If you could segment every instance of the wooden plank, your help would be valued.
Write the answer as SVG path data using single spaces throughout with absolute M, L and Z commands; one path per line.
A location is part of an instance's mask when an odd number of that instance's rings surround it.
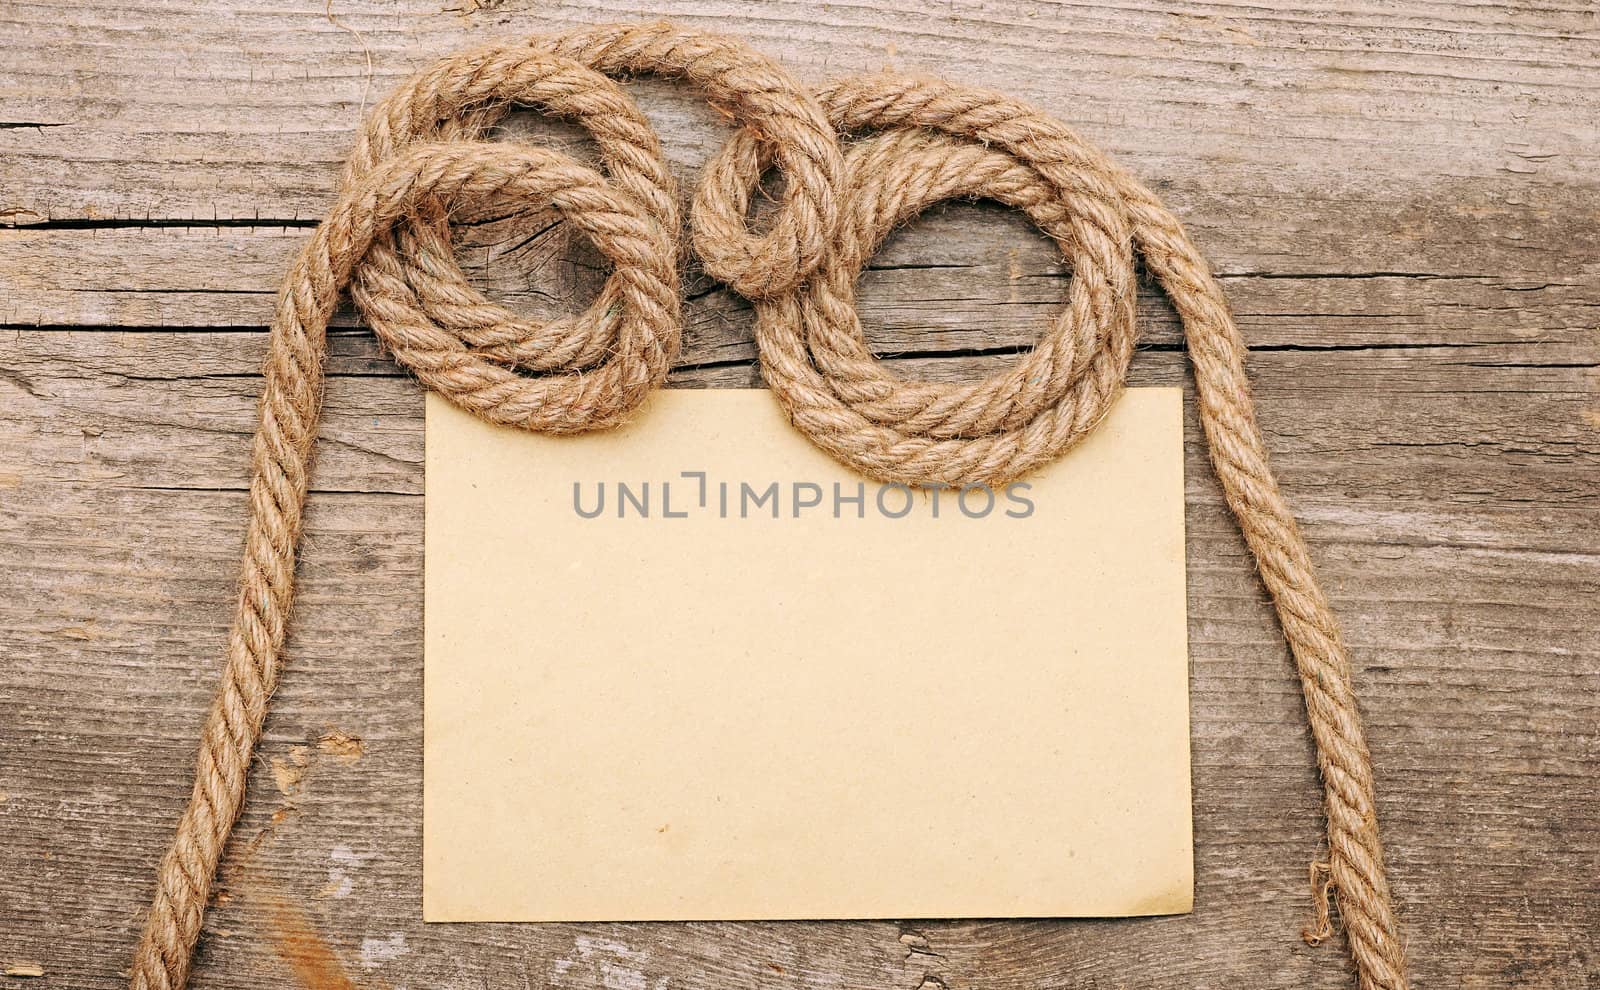
M 1147 922 L 423 927 L 417 920 L 420 762 L 420 395 L 405 378 L 355 373 L 334 379 L 311 512 L 292 659 L 207 941 L 200 985 L 247 985 L 290 978 L 306 946 L 323 945 L 351 980 L 417 985 L 544 983 L 602 987 L 622 973 L 705 986 L 799 981 L 998 983 L 1252 979 L 1273 972 L 1312 986 L 1343 986 L 1343 966 L 1293 938 L 1306 913 L 1303 862 L 1318 847 L 1317 794 L 1298 698 L 1276 629 L 1209 472 L 1194 424 L 1187 429 L 1199 910 L 1192 917 Z M 1595 735 L 1600 659 L 1590 630 L 1600 617 L 1600 542 L 1592 525 L 1600 444 L 1581 416 L 1593 399 L 1579 371 L 1527 377 L 1524 392 L 1493 390 L 1507 372 L 1423 348 L 1374 352 L 1268 352 L 1255 356 L 1263 420 L 1355 649 L 1380 772 L 1393 861 L 1423 977 L 1478 973 L 1499 978 L 1532 958 L 1553 986 L 1589 972 L 1580 946 L 1600 918 L 1593 858 L 1600 853 L 1600 796 L 1578 784 L 1600 772 Z M 68 986 L 111 987 L 188 771 L 194 730 L 208 697 L 244 520 L 244 467 L 261 341 L 257 334 L 59 332 L 21 335 L 3 353 L 8 471 L 0 579 L 0 709 L 10 714 L 0 744 L 8 844 L 3 954 L 42 954 Z M 1181 354 L 1158 352 L 1140 358 L 1140 382 L 1181 381 Z M 1414 411 L 1443 401 L 1461 417 L 1457 439 L 1435 440 L 1442 423 Z M 992 358 L 908 366 L 969 375 Z M 1494 939 L 1452 937 L 1467 920 Z M 725 368 L 684 383 L 723 383 Z M 1368 395 L 1364 409 L 1327 395 Z
M 1586 5 L 1253 6 L 1191 2 L 1058 6 L 1019 0 L 658 4 L 410 0 L 350 9 L 313 0 L 261 9 L 239 0 L 81 6 L 22 0 L 1 10 L 0 122 L 0 851 L 0 963 L 39 961 L 46 986 L 118 987 L 159 854 L 187 790 L 196 729 L 210 694 L 242 535 L 248 444 L 272 299 L 286 259 L 322 210 L 364 107 L 437 53 L 485 38 L 659 14 L 746 36 L 808 80 L 890 64 L 1008 90 L 1061 114 L 1167 196 L 1221 273 L 1247 337 L 1268 441 L 1351 640 L 1380 776 L 1380 802 L 1418 986 L 1593 986 L 1600 974 L 1591 934 L 1600 928 L 1600 642 L 1600 267 L 1600 104 L 1595 99 L 1600 29 Z M 421 398 L 348 312 L 338 322 L 289 666 L 201 954 L 196 986 L 702 988 L 793 986 L 1350 986 L 1341 946 L 1307 949 L 1295 936 L 1310 915 L 1304 866 L 1320 847 L 1319 796 L 1298 693 L 1268 607 L 1211 477 L 1191 411 L 1186 433 L 1197 874 L 1195 915 L 1144 921 L 505 926 L 420 925 Z M 1001 365 L 1053 314 L 1068 277 L 1055 250 L 1013 214 L 983 204 L 939 207 L 890 241 L 862 282 L 871 343 L 907 375 L 958 380 Z M 461 217 L 459 256 L 477 284 L 520 311 L 547 315 L 582 304 L 602 277 L 593 251 L 543 215 L 487 203 Z M 680 386 L 755 385 L 749 308 L 692 269 Z M 649 80 L 632 83 L 685 186 L 727 132 L 691 92 Z M 1146 285 L 1135 384 L 1184 382 L 1182 343 L 1170 306 Z M 518 113 L 502 135 L 590 151 L 581 134 Z
M 270 321 L 279 281 L 307 231 L 297 228 L 134 228 L 95 230 L 38 228 L 0 229 L 0 327 L 80 326 L 138 329 L 259 329 Z M 1431 346 L 1525 343 L 1550 362 L 1580 345 L 1591 347 L 1600 303 L 1600 272 L 1579 269 L 1535 277 L 1421 272 L 1252 272 L 1219 268 L 1221 279 L 1251 346 L 1353 347 L 1384 345 Z M 1021 217 L 991 204 L 948 204 L 895 233 L 861 280 L 862 315 L 874 346 L 884 353 L 992 349 L 1028 345 L 1060 307 L 1070 277 L 1057 250 Z M 465 271 L 491 297 L 517 311 L 545 318 L 580 308 L 592 298 L 605 274 L 592 250 L 546 213 L 462 225 L 459 254 Z M 686 364 L 752 358 L 749 306 L 692 268 L 686 279 Z M 1141 313 L 1147 343 L 1178 344 L 1177 322 L 1153 285 L 1143 287 Z M 356 326 L 354 313 L 345 312 L 337 325 Z
M 971 7 L 932 0 L 831 4 L 821 16 L 804 0 L 750 6 L 719 0 L 675 12 L 688 25 L 739 32 L 807 80 L 893 65 L 1006 90 L 1059 113 L 1147 178 L 1189 222 L 1220 267 L 1256 271 L 1413 271 L 1422 252 L 1445 274 L 1550 275 L 1552 258 L 1593 258 L 1600 240 L 1589 180 L 1600 161 L 1600 118 L 1593 80 L 1600 53 L 1591 12 L 1582 7 L 1428 4 L 1402 16 L 1366 9 L 1271 9 L 1194 3 L 1096 8 L 1012 2 Z M 0 128 L 0 209 L 12 223 L 92 226 L 147 221 L 309 221 L 320 214 L 363 108 L 436 54 L 470 42 L 641 15 L 627 4 L 491 4 L 461 13 L 421 0 L 333 12 L 317 1 L 263 10 L 240 0 L 211 0 L 175 7 L 102 3 L 61 16 L 53 0 L 29 0 L 0 12 L 0 34 L 25 39 L 0 53 L 5 128 Z M 695 95 L 666 83 L 637 83 L 674 163 L 697 168 L 725 133 Z

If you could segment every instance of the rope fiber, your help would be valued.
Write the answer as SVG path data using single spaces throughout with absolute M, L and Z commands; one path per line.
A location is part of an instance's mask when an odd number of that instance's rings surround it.
M 687 80 L 739 128 L 706 168 L 689 210 L 693 247 L 707 272 L 753 302 L 763 377 L 798 429 L 844 464 L 883 481 L 925 485 L 1000 484 L 1050 461 L 1094 429 L 1122 389 L 1135 344 L 1136 257 L 1162 286 L 1182 318 L 1204 432 L 1216 474 L 1272 597 L 1299 675 L 1325 793 L 1328 857 L 1313 870 L 1334 893 L 1361 990 L 1405 989 L 1404 951 L 1378 837 L 1372 768 L 1341 637 L 1294 519 L 1269 467 L 1244 368 L 1245 347 L 1217 281 L 1177 220 L 1148 189 L 1053 117 L 1003 95 L 928 78 L 884 73 L 850 77 L 809 92 L 769 58 L 728 37 L 654 24 L 605 26 L 487 46 L 447 56 L 405 83 L 369 114 L 328 213 L 291 264 L 277 301 L 252 456 L 251 507 L 238 598 L 219 686 L 202 732 L 192 794 L 164 860 L 131 971 L 132 990 L 180 990 L 186 984 L 216 869 L 245 796 L 248 771 L 281 670 L 308 479 L 322 400 L 327 322 L 346 289 L 387 350 L 425 385 L 492 423 L 567 434 L 616 426 L 663 382 L 680 348 L 680 201 L 652 126 L 612 77 L 647 74 Z M 873 357 L 855 307 L 856 282 L 866 262 L 895 226 L 934 202 L 958 197 L 993 199 L 1022 211 L 1059 246 L 1073 271 L 1064 309 L 1016 365 L 979 382 L 948 384 L 901 380 Z M 496 198 L 555 208 L 592 239 L 613 270 L 593 304 L 582 314 L 536 323 L 494 305 L 469 285 L 454 260 L 448 221 L 453 205 Z M 509 109 L 526 104 L 585 126 L 599 147 L 601 171 L 550 150 L 483 139 Z M 774 164 L 787 179 L 779 206 L 759 236 L 746 221 L 758 177 Z

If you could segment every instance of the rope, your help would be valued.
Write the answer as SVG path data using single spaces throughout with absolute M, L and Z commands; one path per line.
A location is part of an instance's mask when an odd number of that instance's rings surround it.
M 1404 989 L 1404 954 L 1377 831 L 1372 767 L 1336 622 L 1314 575 L 1307 547 L 1269 468 L 1243 365 L 1245 347 L 1217 282 L 1173 215 L 1146 188 L 1055 119 L 1001 94 L 890 73 L 847 78 L 810 94 L 772 61 L 730 38 L 653 24 L 602 27 L 454 53 L 412 78 L 368 116 L 328 214 L 292 263 L 277 301 L 252 459 L 251 511 L 239 593 L 220 684 L 203 729 L 192 795 L 165 856 L 130 978 L 133 990 L 180 990 L 186 983 L 216 868 L 244 798 L 249 767 L 279 674 L 323 386 L 327 322 L 345 288 L 394 358 L 428 386 L 489 422 L 567 434 L 617 425 L 664 379 L 680 347 L 679 197 L 650 124 L 610 76 L 648 74 L 688 80 L 740 128 L 707 167 L 691 207 L 693 246 L 708 272 L 754 302 L 763 376 L 799 430 L 846 465 L 882 480 L 925 485 L 1005 482 L 1052 459 L 1096 427 L 1122 388 L 1135 343 L 1135 255 L 1163 286 L 1183 320 L 1203 425 L 1216 473 L 1273 600 L 1299 674 L 1325 791 L 1329 857 L 1317 869 L 1334 891 L 1362 990 Z M 895 225 L 932 203 L 955 197 L 988 197 L 1022 210 L 1061 247 L 1073 273 L 1065 308 L 1017 365 L 976 383 L 940 384 L 898 379 L 870 354 L 855 307 L 855 283 L 866 261 Z M 613 269 L 594 303 L 582 314 L 542 323 L 522 319 L 474 291 L 454 262 L 447 220 L 453 205 L 497 196 L 554 207 L 591 238 Z M 527 104 L 583 125 L 599 145 L 603 173 L 549 150 L 482 140 L 512 106 Z M 788 181 L 766 233 L 751 234 L 746 222 L 757 177 L 774 162 Z M 840 152 L 839 133 L 864 134 Z

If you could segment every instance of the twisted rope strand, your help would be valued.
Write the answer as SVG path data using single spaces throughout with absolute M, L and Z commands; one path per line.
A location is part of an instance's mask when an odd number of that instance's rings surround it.
M 808 94 L 771 60 L 728 38 L 654 24 L 608 26 L 478 48 L 446 57 L 405 83 L 370 114 L 345 169 L 334 204 L 286 273 L 273 323 L 252 461 L 251 511 L 238 597 L 220 684 L 203 728 L 192 795 L 164 858 L 130 979 L 133 990 L 180 990 L 186 983 L 215 871 L 244 798 L 248 772 L 281 666 L 324 375 L 327 321 L 346 287 L 389 352 L 425 385 L 491 422 L 560 434 L 605 428 L 624 420 L 665 379 L 680 346 L 679 200 L 652 127 L 611 76 L 647 73 L 689 80 L 740 127 L 706 168 L 690 210 L 694 247 L 708 271 L 753 302 L 763 376 L 797 428 L 846 465 L 887 482 L 954 486 L 1007 481 L 1050 461 L 1095 428 L 1120 393 L 1137 339 L 1135 257 L 1141 258 L 1180 312 L 1195 376 L 1198 408 L 1215 471 L 1275 606 L 1299 674 L 1325 791 L 1329 877 L 1362 990 L 1405 990 L 1404 953 L 1377 832 L 1372 768 L 1337 624 L 1315 577 L 1307 547 L 1271 471 L 1244 369 L 1244 344 L 1218 284 L 1178 221 L 1149 190 L 1058 121 L 1002 94 L 892 73 L 846 78 Z M 871 354 L 856 309 L 856 282 L 866 262 L 894 227 L 936 201 L 989 197 L 1023 211 L 1060 247 L 1073 273 L 1064 307 L 1034 348 L 1011 368 L 961 385 L 901 380 Z M 614 270 L 586 312 L 541 323 L 505 311 L 470 286 L 454 261 L 448 219 L 459 202 L 500 197 L 554 207 L 592 239 Z M 604 174 L 551 151 L 481 140 L 512 106 L 531 103 L 584 125 L 596 139 Z M 758 176 L 775 161 L 789 182 L 767 233 L 751 234 L 746 221 Z M 842 154 L 836 132 L 866 133 Z

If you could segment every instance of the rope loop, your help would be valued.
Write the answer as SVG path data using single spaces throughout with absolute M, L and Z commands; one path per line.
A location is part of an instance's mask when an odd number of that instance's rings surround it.
M 841 130 L 878 132 L 853 144 L 846 159 L 840 223 L 832 253 L 813 279 L 789 295 L 756 300 L 757 336 L 764 376 L 798 428 L 829 453 L 863 473 L 886 480 L 921 485 L 999 484 L 1017 477 L 1057 456 L 1098 425 L 1121 389 L 1136 341 L 1134 260 L 1127 216 L 1107 183 L 1072 183 L 1065 189 L 1002 140 L 986 140 L 949 117 L 939 129 L 903 125 L 903 111 L 909 100 L 935 92 L 957 100 L 981 100 L 983 92 L 910 76 L 864 77 L 855 88 L 829 87 L 820 95 L 832 123 Z M 1035 346 L 1012 367 L 977 382 L 954 384 L 906 381 L 891 372 L 871 354 L 856 308 L 855 284 L 868 258 L 897 226 L 932 204 L 954 198 L 988 198 L 1021 210 L 1059 246 L 1073 274 L 1065 307 Z M 750 188 L 771 155 L 771 142 L 749 128 L 737 132 L 707 169 L 709 183 Z
M 419 200 L 413 213 L 379 237 L 356 265 L 351 295 L 383 344 L 426 385 L 493 423 L 564 434 L 614 425 L 661 385 L 679 349 L 681 334 L 677 264 L 679 218 L 676 186 L 661 152 L 656 133 L 630 97 L 614 81 L 571 58 L 523 46 L 500 45 L 457 53 L 419 74 L 376 108 L 345 169 L 343 185 L 348 190 L 407 150 L 432 141 L 436 149 L 470 146 L 487 162 L 507 145 L 478 141 L 516 105 L 533 104 L 585 126 L 595 139 L 608 177 L 600 178 L 567 159 L 561 165 L 584 197 L 562 196 L 563 213 L 590 236 L 614 269 L 592 304 L 581 314 L 542 323 L 529 321 L 489 301 L 468 283 L 456 262 L 448 228 L 449 205 L 436 196 Z
M 1140 183 L 1053 117 L 1002 94 L 915 76 L 880 74 L 843 78 L 809 93 L 771 60 L 733 39 L 659 24 L 607 26 L 468 49 L 420 71 L 372 111 L 348 161 L 331 208 L 287 271 L 271 330 L 257 430 L 243 568 L 219 686 L 203 728 L 191 799 L 159 868 L 155 893 L 130 973 L 132 990 L 180 990 L 186 983 L 216 869 L 243 802 L 251 762 L 281 669 L 313 449 L 321 410 L 328 320 L 346 288 L 386 348 L 425 385 L 489 421 L 531 430 L 568 434 L 617 425 L 664 381 L 680 348 L 680 201 L 653 127 L 612 77 L 651 74 L 690 81 L 738 128 L 706 168 L 689 213 L 694 247 L 707 271 L 753 302 L 763 376 L 799 430 L 847 466 L 887 482 L 954 486 L 1007 481 L 1049 462 L 1096 427 L 1121 391 L 1136 342 L 1136 258 L 1165 290 L 1182 319 L 1202 424 L 1217 477 L 1273 600 L 1299 676 L 1324 785 L 1328 843 L 1317 938 L 1326 934 L 1326 891 L 1333 889 L 1362 990 L 1405 990 L 1405 956 L 1378 833 L 1373 772 L 1338 625 L 1316 579 L 1308 549 L 1269 466 L 1244 367 L 1245 347 L 1217 281 L 1176 218 Z M 989 198 L 1021 211 L 1058 245 L 1072 274 L 1062 311 L 1016 364 L 979 381 L 956 384 L 903 380 L 873 356 L 856 310 L 856 280 L 892 229 L 932 204 L 954 198 Z M 613 270 L 584 312 L 544 322 L 523 319 L 472 289 L 455 261 L 448 219 L 461 203 L 502 198 L 557 210 L 593 241 Z M 529 103 L 584 126 L 600 148 L 600 171 L 553 151 L 484 139 L 512 107 Z M 774 164 L 786 175 L 785 191 L 765 233 L 752 233 L 747 217 L 760 175 Z M 859 135 L 843 153 L 839 135 Z

